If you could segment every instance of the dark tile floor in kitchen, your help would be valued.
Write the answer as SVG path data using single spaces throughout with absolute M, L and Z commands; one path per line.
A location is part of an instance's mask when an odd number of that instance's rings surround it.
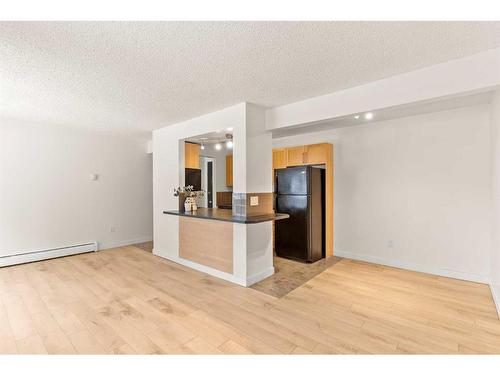
M 322 259 L 314 263 L 310 264 L 294 261 L 278 257 L 274 257 L 275 274 L 251 286 L 252 288 L 268 295 L 280 298 L 302 285 L 342 259 L 334 256 L 327 259 Z M 145 251 L 152 252 L 153 246 L 153 241 L 132 245 Z
M 342 258 L 333 256 L 327 259 L 322 259 L 312 264 L 299 262 L 279 257 L 274 257 L 275 274 L 251 286 L 254 289 L 269 295 L 280 298 L 284 296 L 305 283 L 342 259 Z

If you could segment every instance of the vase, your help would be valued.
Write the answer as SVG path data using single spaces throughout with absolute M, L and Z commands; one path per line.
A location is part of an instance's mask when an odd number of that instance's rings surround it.
M 178 195 L 179 200 L 179 204 L 178 211 L 181 212 L 185 212 L 185 200 L 186 198 L 185 193 L 179 193 L 179 197 Z
M 193 211 L 193 205 L 195 205 L 195 202 L 193 197 L 187 197 L 185 200 L 184 205 L 186 213 L 187 212 Z

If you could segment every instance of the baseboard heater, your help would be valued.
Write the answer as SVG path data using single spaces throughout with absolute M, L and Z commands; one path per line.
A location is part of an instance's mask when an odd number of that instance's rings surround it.
M 90 242 L 92 243 L 87 243 L 62 247 L 42 250 L 29 252 L 10 255 L 0 256 L 0 267 L 8 266 L 25 263 L 54 258 L 83 253 L 97 251 L 97 242 Z

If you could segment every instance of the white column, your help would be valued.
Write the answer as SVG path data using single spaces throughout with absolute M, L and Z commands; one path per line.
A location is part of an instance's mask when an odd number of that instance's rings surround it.
M 272 192 L 272 136 L 271 132 L 266 131 L 265 124 L 265 108 L 246 102 L 246 192 L 255 193 L 263 193 Z
M 265 108 L 252 104 L 247 103 L 246 112 L 246 193 L 272 193 L 272 134 L 265 129 Z M 250 224 L 246 226 L 246 284 L 250 285 L 274 274 L 273 260 L 272 237 L 272 222 L 265 222 L 257 224 Z
M 233 193 L 272 193 L 272 134 L 265 129 L 265 108 L 245 102 L 245 126 L 234 130 L 233 173 Z M 272 228 L 271 221 L 257 224 L 233 224 L 233 261 L 235 277 L 244 280 L 243 285 L 248 286 L 269 276 L 274 274 L 272 242 Z

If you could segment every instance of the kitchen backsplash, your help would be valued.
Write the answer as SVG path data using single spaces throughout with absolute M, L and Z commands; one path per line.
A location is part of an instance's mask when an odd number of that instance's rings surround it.
M 266 214 L 273 213 L 273 193 L 233 193 L 233 215 L 238 216 L 257 216 Z M 251 197 L 258 197 L 258 205 L 250 205 Z

